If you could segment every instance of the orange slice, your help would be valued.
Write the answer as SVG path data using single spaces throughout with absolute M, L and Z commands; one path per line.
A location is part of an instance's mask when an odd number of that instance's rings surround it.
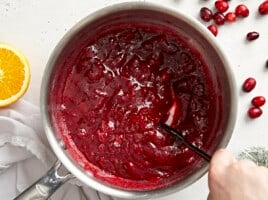
M 28 60 L 22 52 L 8 44 L 2 43 L 0 41 L 0 107 L 7 106 L 15 102 L 23 96 L 27 90 L 30 82 L 30 69 Z

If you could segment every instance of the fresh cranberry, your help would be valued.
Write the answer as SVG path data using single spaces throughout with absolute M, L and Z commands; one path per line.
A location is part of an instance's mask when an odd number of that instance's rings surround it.
M 225 21 L 225 18 L 223 14 L 224 13 L 218 12 L 214 14 L 213 17 L 214 20 L 217 25 L 223 25 Z
M 233 12 L 228 12 L 225 16 L 225 20 L 229 22 L 233 22 L 236 21 L 237 17 L 235 13 Z
M 260 117 L 261 116 L 263 112 L 261 108 L 257 107 L 252 107 L 250 108 L 249 108 L 248 112 L 248 116 L 253 119 L 256 118 Z
M 266 64 L 265 65 L 267 69 L 268 67 L 268 60 L 266 60 Z
M 89 81 L 97 81 L 103 76 L 103 72 L 104 66 L 100 63 L 94 63 L 88 66 L 89 70 L 88 68 L 85 73 L 86 77 L 88 77 Z
M 248 41 L 257 40 L 255 39 L 259 38 L 259 33 L 254 31 L 252 32 L 247 33 L 247 36 L 246 37 Z
M 247 17 L 249 14 L 249 10 L 246 5 L 242 4 L 241 4 L 237 6 L 235 10 L 235 14 L 239 17 Z
M 244 82 L 242 88 L 245 92 L 249 92 L 253 90 L 255 88 L 256 84 L 256 80 L 255 79 L 250 77 L 251 78 L 247 78 Z
M 209 31 L 210 30 L 211 33 L 215 36 L 217 36 L 218 32 L 218 29 L 216 25 L 212 24 L 213 25 L 210 25 L 207 27 Z
M 264 105 L 266 101 L 265 97 L 261 96 L 257 96 L 253 98 L 251 102 L 253 106 L 254 105 L 256 107 L 260 107 Z
M 202 7 L 200 10 L 200 15 L 201 19 L 207 22 L 211 20 L 213 16 L 213 12 L 208 8 L 206 7 Z
M 258 10 L 261 15 L 263 15 L 268 14 L 268 0 L 266 0 L 260 4 Z
M 228 2 L 224 0 L 218 0 L 216 1 L 215 2 L 215 7 L 217 10 L 218 11 L 223 13 L 224 12 L 228 10 L 229 6 Z

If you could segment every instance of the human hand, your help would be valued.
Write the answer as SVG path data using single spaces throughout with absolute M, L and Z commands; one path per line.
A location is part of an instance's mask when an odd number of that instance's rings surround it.
M 260 167 L 251 161 L 247 160 L 243 160 L 237 161 L 226 149 L 220 149 L 214 154 L 210 163 L 208 177 L 209 191 L 208 200 L 268 200 L 268 169 L 264 167 Z

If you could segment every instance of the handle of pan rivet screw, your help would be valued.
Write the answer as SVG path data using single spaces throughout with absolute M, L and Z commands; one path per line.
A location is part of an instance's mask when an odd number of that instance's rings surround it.
M 54 165 L 43 177 L 38 180 L 23 192 L 13 200 L 45 200 L 49 198 L 55 191 L 67 181 L 72 178 L 73 178 L 73 175 L 69 173 L 61 177 L 58 173 L 61 166 L 62 165 L 60 161 L 57 161 Z

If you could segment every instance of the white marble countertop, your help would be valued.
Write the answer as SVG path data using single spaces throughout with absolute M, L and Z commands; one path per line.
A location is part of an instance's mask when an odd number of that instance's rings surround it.
M 265 64 L 268 57 L 268 16 L 259 16 L 257 9 L 262 0 L 247 1 L 243 0 L 231 0 L 229 11 L 234 10 L 237 4 L 242 3 L 246 4 L 250 10 L 250 14 L 248 18 L 238 20 L 234 23 L 226 24 L 219 28 L 219 32 L 217 39 L 220 44 L 229 58 L 231 62 L 238 88 L 239 98 L 238 118 L 233 135 L 228 147 L 234 154 L 237 154 L 247 147 L 259 145 L 268 147 L 268 105 L 263 106 L 263 114 L 259 119 L 252 120 L 247 117 L 247 111 L 250 105 L 251 99 L 255 96 L 262 95 L 268 98 L 268 68 L 265 68 Z M 39 106 L 40 87 L 42 75 L 46 64 L 50 54 L 57 43 L 65 33 L 68 30 L 77 22 L 92 12 L 105 6 L 124 1 L 120 0 L 101 0 L 97 1 L 91 0 L 29 0 L 25 1 L 21 0 L 0 0 L 0 40 L 14 45 L 22 50 L 27 56 L 30 62 L 32 71 L 32 77 L 30 86 L 28 91 L 23 98 Z M 199 11 L 202 6 L 206 6 L 212 9 L 214 1 L 196 0 L 148 0 L 148 1 L 172 7 L 193 17 L 198 19 Z M 184 190 L 161 199 L 162 200 L 184 199 L 191 200 L 205 200 L 208 192 L 207 183 L 207 176 L 204 177 Z M 257 87 L 250 93 L 242 93 L 241 86 L 244 80 L 250 76 L 256 78 L 257 82 Z M 246 34 L 251 31 L 256 31 L 260 33 L 260 38 L 255 41 L 247 42 L 245 38 Z

